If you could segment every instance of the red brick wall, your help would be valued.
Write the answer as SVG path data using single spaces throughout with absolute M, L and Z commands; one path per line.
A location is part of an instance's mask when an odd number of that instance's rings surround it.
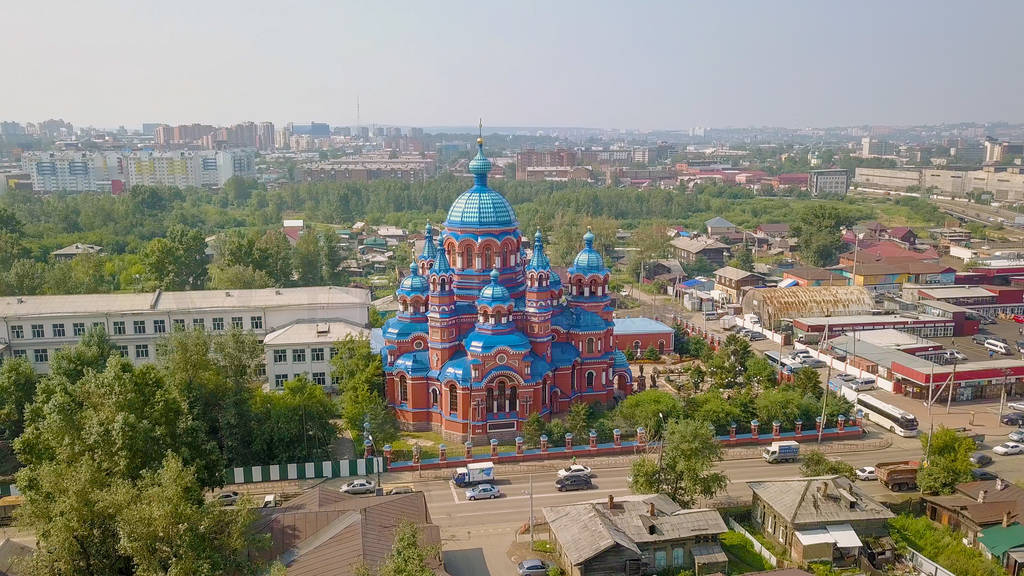
M 654 333 L 623 335 L 616 334 L 614 337 L 615 347 L 624 352 L 629 349 L 635 349 L 635 342 L 640 341 L 640 354 L 650 346 L 652 346 L 657 350 L 662 344 L 664 353 L 668 353 L 672 351 L 674 347 L 674 332 L 667 333 Z

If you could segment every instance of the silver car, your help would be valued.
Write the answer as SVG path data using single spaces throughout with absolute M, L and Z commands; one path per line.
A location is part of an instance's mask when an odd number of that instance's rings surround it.
M 365 479 L 357 479 L 347 483 L 340 489 L 342 493 L 353 494 L 371 494 L 376 492 L 376 484 L 374 481 Z

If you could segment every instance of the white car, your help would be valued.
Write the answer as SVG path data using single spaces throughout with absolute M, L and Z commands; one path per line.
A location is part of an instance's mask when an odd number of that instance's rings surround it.
M 1024 412 L 1024 401 L 1016 401 L 1014 402 L 1010 402 L 1006 405 L 1010 411 L 1017 411 Z
M 375 492 L 376 488 L 376 484 L 373 480 L 358 479 L 346 483 L 340 490 L 341 492 L 351 494 L 371 494 Z
M 1009 433 L 1008 437 L 1010 441 L 1019 442 L 1024 442 L 1024 429 L 1018 429 Z
M 592 472 L 591 468 L 580 464 L 574 464 L 558 470 L 558 477 L 563 478 L 569 476 L 590 476 Z
M 877 478 L 875 468 L 871 466 L 866 466 L 855 470 L 858 480 L 868 481 L 869 480 L 876 480 Z
M 472 501 L 483 499 L 492 499 L 501 497 L 502 494 L 499 488 L 490 484 L 480 484 L 466 491 L 465 494 L 467 500 Z
M 1013 442 L 1007 442 L 993 448 L 993 452 L 1000 455 L 1014 455 L 1024 453 L 1024 444 Z

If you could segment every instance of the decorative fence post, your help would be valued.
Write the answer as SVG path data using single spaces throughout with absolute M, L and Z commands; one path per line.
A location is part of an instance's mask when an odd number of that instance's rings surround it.
M 515 441 L 516 443 L 516 453 L 518 456 L 522 456 L 524 447 L 524 441 L 523 437 L 516 437 Z
M 565 449 L 567 452 L 571 452 L 573 448 L 573 433 L 565 433 Z
M 755 440 L 759 438 L 759 431 L 758 433 L 759 424 L 758 420 L 755 419 L 750 422 L 751 428 L 751 438 Z
M 735 440 L 737 432 L 737 423 L 733 421 L 729 423 L 729 436 L 730 440 Z
M 541 435 L 540 440 L 540 449 L 541 453 L 548 453 L 548 439 L 547 435 Z
M 372 455 L 372 442 L 368 439 L 364 441 L 364 458 L 370 458 Z
M 419 463 L 420 465 L 422 448 L 419 444 L 414 444 L 413 449 L 413 463 L 418 465 Z
M 490 456 L 492 459 L 497 458 L 498 454 L 498 445 L 499 443 L 497 439 L 491 438 L 489 444 L 490 442 Z
M 613 441 L 615 447 L 621 447 L 621 430 L 617 428 L 613 430 Z
M 439 462 L 442 466 L 447 462 L 447 448 L 445 444 L 441 444 L 438 446 L 439 454 Z
M 597 449 L 597 435 L 596 431 L 592 430 L 589 433 L 589 449 Z
M 846 416 L 841 414 L 837 418 L 837 426 L 838 432 L 843 432 L 845 428 Z
M 473 456 L 473 445 L 471 441 L 467 441 L 465 444 L 465 460 L 472 460 Z
M 778 439 L 781 434 L 781 422 L 778 420 L 774 420 L 772 424 L 772 434 L 773 438 Z
M 647 439 L 646 430 L 642 426 L 637 428 L 637 447 L 642 450 L 646 447 Z
M 863 416 L 864 414 L 862 410 L 858 409 L 855 414 L 855 420 L 856 424 L 859 428 L 863 429 Z
M 392 446 L 389 444 L 384 446 L 383 451 L 384 449 L 384 457 L 386 461 L 388 466 L 390 467 L 392 460 Z
M 821 416 L 819 416 L 815 418 L 816 430 L 817 433 L 821 433 L 823 428 L 823 421 Z
M 796 436 L 800 436 L 802 433 L 802 420 L 798 419 L 794 422 L 794 431 Z

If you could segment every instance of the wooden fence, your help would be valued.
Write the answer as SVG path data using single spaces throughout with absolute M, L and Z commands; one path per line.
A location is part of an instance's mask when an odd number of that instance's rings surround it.
M 779 563 L 775 555 L 768 550 L 752 535 L 731 517 L 727 519 L 728 526 L 733 530 L 740 533 L 750 541 L 757 552 L 773 567 L 778 567 Z

